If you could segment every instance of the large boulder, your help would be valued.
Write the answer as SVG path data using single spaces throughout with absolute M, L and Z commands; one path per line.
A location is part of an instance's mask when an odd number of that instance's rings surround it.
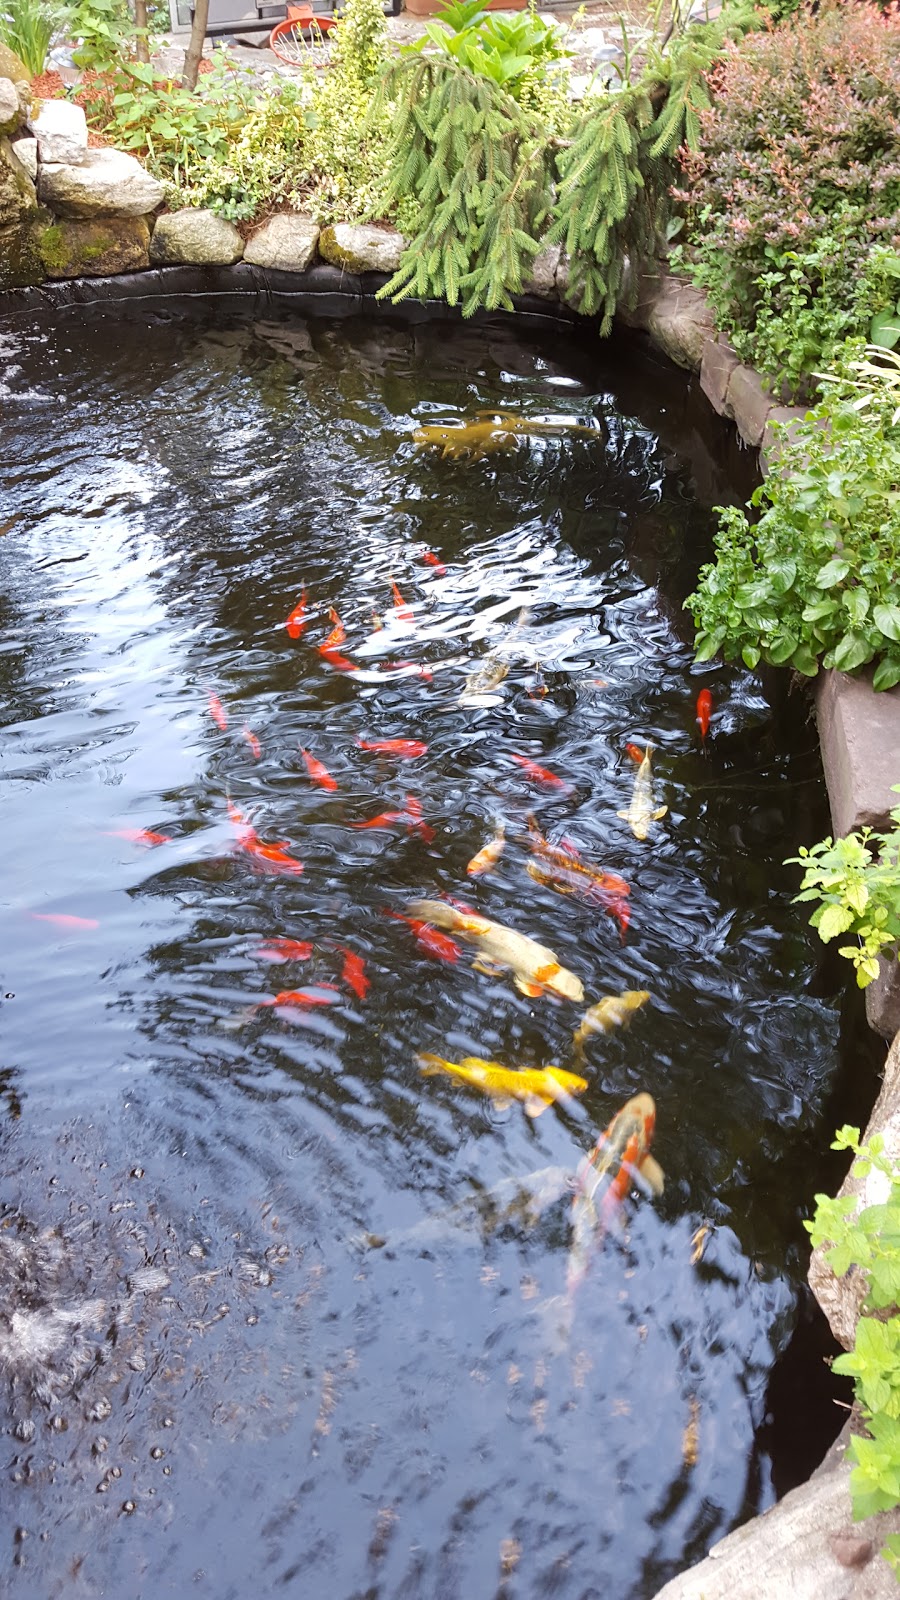
M 242 258 L 244 249 L 243 240 L 235 225 L 207 209 L 179 211 L 161 216 L 155 226 L 151 243 L 150 258 L 154 265 L 191 264 L 198 265 L 232 265 Z
M 32 75 L 16 52 L 0 41 L 0 77 L 8 78 L 15 84 L 23 82 L 30 83 Z
M 39 177 L 39 194 L 41 201 L 60 216 L 75 219 L 99 216 L 141 216 L 153 211 L 162 203 L 164 193 L 162 185 L 146 171 L 134 157 L 117 150 L 105 148 L 88 150 L 82 164 L 42 165 Z
M 21 124 L 21 111 L 19 95 L 16 85 L 10 79 L 0 77 L 0 135 L 13 134 Z
M 319 239 L 319 252 L 326 261 L 350 273 L 357 274 L 368 272 L 393 273 L 399 266 L 407 242 L 401 233 L 392 228 L 385 229 L 363 224 L 337 224 L 323 230 Z
M 0 228 L 0 291 L 36 285 L 44 281 L 45 270 L 32 236 L 32 229 L 18 224 L 8 228 Z
M 306 217 L 293 213 L 279 213 L 267 220 L 247 243 L 244 250 L 244 261 L 261 267 L 292 272 L 304 272 L 315 256 L 320 232 L 318 224 Z
M 532 261 L 530 270 L 523 284 L 524 293 L 555 301 L 559 298 L 557 286 L 557 275 L 562 255 L 561 245 L 544 245 Z
M 59 219 L 46 226 L 37 226 L 34 230 L 35 244 L 49 278 L 56 279 L 110 275 L 149 268 L 150 228 L 143 217 L 111 217 L 79 221 Z
M 88 132 L 85 114 L 81 106 L 59 99 L 38 101 L 37 110 L 28 117 L 28 127 L 37 140 L 41 163 L 46 164 L 81 165 L 88 154 Z
M 37 202 L 35 187 L 28 174 L 16 156 L 8 139 L 0 137 L 0 229 L 6 229 L 23 222 L 36 210 Z

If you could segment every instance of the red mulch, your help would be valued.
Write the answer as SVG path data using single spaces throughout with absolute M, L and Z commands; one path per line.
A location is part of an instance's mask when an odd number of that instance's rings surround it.
M 47 70 L 32 80 L 31 89 L 34 97 L 42 99 L 61 98 L 65 92 L 65 86 L 59 73 L 54 70 Z

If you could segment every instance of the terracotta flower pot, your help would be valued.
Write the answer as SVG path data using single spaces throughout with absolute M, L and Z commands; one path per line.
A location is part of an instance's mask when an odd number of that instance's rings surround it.
M 404 10 L 411 16 L 435 16 L 442 8 L 446 0 L 405 0 Z M 488 11 L 520 11 L 526 9 L 527 0 L 485 0 L 483 10 Z

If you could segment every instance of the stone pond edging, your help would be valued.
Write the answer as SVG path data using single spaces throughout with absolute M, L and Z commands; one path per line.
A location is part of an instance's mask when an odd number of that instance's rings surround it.
M 44 308 L 174 296 L 289 298 L 294 305 L 338 311 L 352 304 L 391 314 L 391 305 L 374 297 L 398 264 L 405 240 L 393 229 L 344 224 L 321 230 L 313 220 L 291 213 L 272 216 L 246 239 L 234 225 L 206 210 L 161 213 L 163 189 L 134 158 L 118 150 L 89 150 L 82 114 L 65 102 L 32 103 L 28 83 L 0 76 L 0 319 Z M 707 1558 L 666 1585 L 657 1600 L 886 1600 L 897 1586 L 885 1562 L 873 1558 L 886 1533 L 900 1531 L 900 1511 L 852 1524 L 845 1431 L 810 1481 L 718 1543 Z M 759 453 L 763 473 L 777 468 L 778 438 L 773 425 L 797 422 L 805 412 L 782 404 L 716 330 L 712 311 L 701 292 L 660 265 L 641 275 L 633 310 L 621 313 L 621 321 L 644 334 L 676 364 L 695 374 L 714 411 L 733 421 L 742 440 Z M 900 688 L 876 695 L 864 679 L 823 671 L 816 683 L 816 713 L 833 825 L 836 835 L 862 825 L 887 826 L 894 780 L 900 782 Z M 900 964 L 893 961 L 867 992 L 867 1016 L 873 1029 L 895 1039 L 886 1063 L 885 1081 L 866 1133 L 883 1132 L 889 1149 L 900 1152 Z M 539 252 L 517 309 L 532 325 L 579 321 L 569 295 L 568 261 L 555 245 Z M 815 1253 L 809 1282 L 840 1342 L 852 1342 L 864 1290 L 857 1274 L 838 1281 Z M 408 320 L 454 314 L 445 304 L 405 305 Z

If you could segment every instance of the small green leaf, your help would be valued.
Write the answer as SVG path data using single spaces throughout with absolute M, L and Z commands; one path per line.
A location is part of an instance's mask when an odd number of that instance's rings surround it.
M 827 589 L 835 586 L 846 578 L 850 571 L 850 562 L 843 560 L 834 557 L 822 567 L 816 575 L 814 581 L 818 588 Z
M 751 670 L 755 669 L 761 658 L 761 651 L 758 645 L 751 644 L 747 644 L 743 646 L 741 653 L 742 658 L 746 666 Z
M 843 906 L 835 904 L 825 906 L 818 924 L 818 931 L 823 942 L 828 942 L 837 935 L 846 931 L 852 926 L 854 919 L 853 912 Z
M 876 625 L 884 636 L 895 642 L 900 642 L 900 605 L 892 602 L 877 604 L 873 607 L 872 616 Z

